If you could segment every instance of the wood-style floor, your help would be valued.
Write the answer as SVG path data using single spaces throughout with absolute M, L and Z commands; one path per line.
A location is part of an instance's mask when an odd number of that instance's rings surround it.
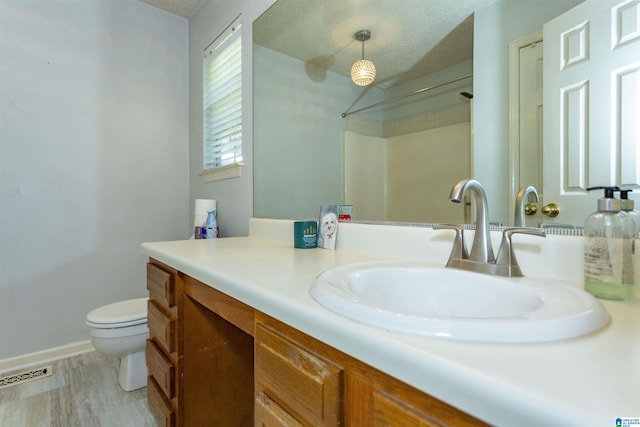
M 53 375 L 5 388 L 0 390 L 0 426 L 5 427 L 141 427 L 156 425 L 148 409 L 146 399 L 146 387 L 132 392 L 123 392 L 118 383 L 119 360 L 115 358 L 108 358 L 94 351 L 51 363 Z

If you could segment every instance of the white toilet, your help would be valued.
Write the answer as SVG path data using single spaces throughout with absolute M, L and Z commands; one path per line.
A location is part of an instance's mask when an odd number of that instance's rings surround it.
M 146 340 L 149 334 L 147 323 L 147 304 L 148 298 L 138 298 L 106 305 L 93 310 L 86 316 L 86 323 L 89 327 L 92 343 L 96 350 L 105 355 L 117 357 L 121 359 L 119 374 L 119 382 L 124 391 L 131 391 L 147 386 L 147 370 L 145 354 Z

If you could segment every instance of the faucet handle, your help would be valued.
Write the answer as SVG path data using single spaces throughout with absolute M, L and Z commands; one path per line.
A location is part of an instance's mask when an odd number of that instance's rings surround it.
M 456 231 L 453 247 L 447 265 L 454 259 L 468 259 L 468 255 L 465 244 L 464 237 L 464 226 L 456 224 L 437 224 L 433 226 L 433 230 L 447 229 L 451 229 Z
M 507 274 L 504 274 L 509 277 L 522 277 L 523 275 L 521 270 L 518 264 L 512 244 L 512 234 L 528 234 L 542 237 L 546 237 L 546 233 L 541 230 L 530 228 L 508 228 L 503 231 L 502 240 L 496 261 L 496 266 L 505 266 Z

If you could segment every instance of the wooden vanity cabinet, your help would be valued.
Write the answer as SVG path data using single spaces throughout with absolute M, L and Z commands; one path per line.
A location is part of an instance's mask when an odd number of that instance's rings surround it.
M 450 406 L 283 323 L 209 286 L 152 260 L 148 265 L 149 311 L 150 337 L 147 344 L 147 358 L 149 377 L 147 393 L 149 406 L 160 426 L 266 426 L 270 427 L 349 426 L 356 427 L 481 426 L 486 424 Z
M 155 260 L 151 260 L 147 265 L 147 288 L 149 292 L 149 297 L 147 315 L 149 331 L 149 338 L 146 344 L 146 356 L 148 372 L 147 400 L 149 407 L 159 426 L 171 427 L 177 425 L 179 372 L 178 329 L 178 302 L 181 294 L 179 289 L 180 281 L 180 276 L 179 272 Z
M 255 378 L 256 397 L 255 402 L 256 426 L 326 426 L 379 427 L 486 426 L 481 421 L 313 338 L 285 324 L 260 313 L 256 313 L 255 354 Z

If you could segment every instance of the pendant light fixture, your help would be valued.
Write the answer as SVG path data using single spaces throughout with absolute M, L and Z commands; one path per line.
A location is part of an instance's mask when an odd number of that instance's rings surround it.
M 355 39 L 362 42 L 362 58 L 354 63 L 351 69 L 351 77 L 353 82 L 357 85 L 362 86 L 366 86 L 370 84 L 374 81 L 376 74 L 376 68 L 372 61 L 364 59 L 364 42 L 370 39 L 372 33 L 368 30 L 361 30 L 356 32 L 354 36 Z

